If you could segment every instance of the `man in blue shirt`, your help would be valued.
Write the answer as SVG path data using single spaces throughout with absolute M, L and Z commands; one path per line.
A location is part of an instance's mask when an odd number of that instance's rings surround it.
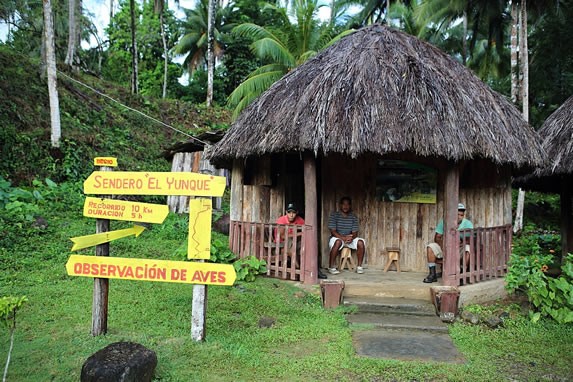
M 429 272 L 428 276 L 422 281 L 425 283 L 437 282 L 436 265 L 436 259 L 443 259 L 443 250 L 442 252 L 443 242 L 444 226 L 443 219 L 441 219 L 436 227 L 434 239 L 434 242 L 428 244 L 426 247 Z M 464 204 L 460 203 L 458 205 L 458 231 L 469 229 L 473 229 L 473 223 L 469 220 L 465 218 L 465 214 L 466 208 Z M 466 263 L 469 258 L 469 245 L 462 245 L 462 240 L 460 240 L 460 257 L 465 254 L 466 258 Z
M 341 198 L 340 203 L 340 211 L 335 211 L 330 215 L 328 225 L 331 235 L 329 242 L 330 253 L 329 258 L 329 273 L 334 274 L 340 273 L 335 264 L 338 253 L 343 247 L 347 247 L 356 250 L 358 264 L 356 272 L 360 274 L 365 273 L 362 266 L 365 249 L 365 243 L 364 239 L 358 237 L 358 218 L 351 211 L 351 198 L 346 196 Z

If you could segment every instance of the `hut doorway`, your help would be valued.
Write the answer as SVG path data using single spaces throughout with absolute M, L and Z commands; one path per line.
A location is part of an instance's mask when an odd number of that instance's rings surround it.
M 298 209 L 299 215 L 304 218 L 305 208 L 304 202 L 305 200 L 305 195 L 303 161 L 298 154 L 287 154 L 283 156 L 282 166 L 282 170 L 278 173 L 283 176 L 285 203 L 284 209 L 288 203 L 295 203 Z M 280 212 L 284 214 L 284 210 Z

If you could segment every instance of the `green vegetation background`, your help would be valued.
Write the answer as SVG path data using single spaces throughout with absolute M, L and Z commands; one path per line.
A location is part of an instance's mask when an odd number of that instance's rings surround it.
M 123 340 L 139 342 L 157 352 L 159 360 L 156 376 L 157 381 L 289 381 L 423 381 L 570 380 L 573 361 L 573 330 L 571 325 L 560 325 L 544 320 L 534 325 L 518 313 L 520 307 L 484 307 L 479 309 L 507 309 L 511 317 L 500 330 L 457 323 L 450 327 L 450 334 L 468 362 L 456 365 L 369 359 L 355 356 L 346 315 L 353 312 L 348 309 L 323 310 L 317 289 L 303 290 L 290 283 L 260 277 L 253 283 L 244 283 L 231 287 L 209 287 L 207 315 L 207 341 L 195 344 L 190 337 L 192 286 L 179 284 L 111 280 L 108 331 L 107 336 L 90 336 L 93 281 L 87 278 L 67 276 L 65 269 L 71 246 L 70 237 L 94 234 L 95 221 L 82 217 L 81 181 L 93 170 L 93 156 L 118 156 L 122 170 L 169 171 L 170 163 L 161 156 L 166 141 L 170 144 L 187 139 L 66 79 L 61 79 L 60 94 L 63 144 L 60 151 L 49 148 L 49 118 L 45 86 L 36 63 L 0 45 L 0 119 L 1 123 L 0 203 L 0 295 L 27 296 L 29 300 L 18 312 L 15 344 L 7 381 L 77 381 L 85 358 L 110 343 Z M 229 113 L 219 108 L 209 112 L 202 107 L 176 101 L 159 101 L 137 96 L 86 75 L 81 80 L 129 105 L 161 119 L 188 133 L 225 127 Z M 113 256 L 182 260 L 186 253 L 187 217 L 170 215 L 164 224 L 153 226 L 137 239 L 131 238 L 111 243 Z M 0 329 L 0 364 L 4 365 L 9 344 L 8 330 Z M 259 328 L 259 320 L 266 317 L 274 318 L 275 324 L 270 328 Z M 113 230 L 127 227 L 127 223 L 111 222 Z M 548 209 L 548 216 L 554 216 L 554 200 Z M 550 221 L 544 229 L 555 229 Z M 91 254 L 92 248 L 79 253 Z

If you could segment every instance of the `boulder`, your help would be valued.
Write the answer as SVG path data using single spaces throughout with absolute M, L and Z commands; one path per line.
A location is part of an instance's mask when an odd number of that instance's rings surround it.
M 150 350 L 140 344 L 132 342 L 117 342 L 109 345 L 90 356 L 85 362 L 82 367 L 80 380 L 83 382 L 147 382 L 152 380 L 157 362 L 157 357 L 154 351 Z

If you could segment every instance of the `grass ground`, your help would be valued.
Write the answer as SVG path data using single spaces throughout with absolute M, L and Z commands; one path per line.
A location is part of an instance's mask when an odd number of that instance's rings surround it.
M 350 330 L 345 319 L 348 309 L 323 310 L 317 293 L 309 293 L 289 283 L 261 277 L 255 282 L 226 287 L 213 286 L 208 288 L 207 340 L 198 344 L 190 339 L 192 285 L 110 280 L 109 333 L 96 338 L 90 335 L 93 279 L 67 276 L 65 269 L 71 246 L 69 238 L 94 233 L 94 221 L 81 217 L 81 209 L 70 207 L 43 210 L 49 228 L 28 233 L 15 242 L 0 241 L 0 295 L 28 295 L 29 302 L 19 311 L 14 349 L 7 381 L 78 381 L 82 363 L 88 356 L 110 343 L 122 340 L 138 342 L 156 351 L 159 360 L 156 375 L 156 381 L 496 381 L 567 381 L 573 379 L 573 327 L 544 321 L 535 325 L 518 316 L 505 322 L 504 327 L 496 330 L 459 323 L 449 326 L 452 338 L 467 360 L 465 364 L 450 364 L 380 360 L 357 357 L 353 349 Z M 180 259 L 186 247 L 186 220 L 171 214 L 165 223 L 147 230 L 138 238 L 121 239 L 111 244 L 112 256 L 143 258 Z M 0 328 L 0 366 L 5 363 L 9 341 L 8 331 Z M 259 328 L 259 319 L 270 316 L 276 323 L 270 328 Z M 112 222 L 112 229 L 125 228 L 125 223 Z M 91 254 L 94 249 L 85 249 L 82 253 Z

